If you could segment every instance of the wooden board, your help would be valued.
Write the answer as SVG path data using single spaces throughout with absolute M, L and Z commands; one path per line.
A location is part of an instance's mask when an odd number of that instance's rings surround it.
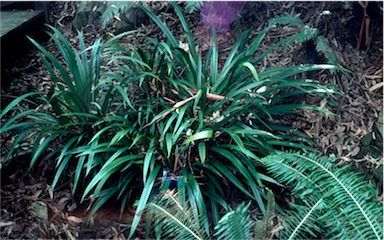
M 13 31 L 17 31 L 27 27 L 33 22 L 44 15 L 43 11 L 41 10 L 26 10 L 6 11 L 2 11 L 4 10 L 0 11 L 0 37 L 2 38 L 8 34 Z

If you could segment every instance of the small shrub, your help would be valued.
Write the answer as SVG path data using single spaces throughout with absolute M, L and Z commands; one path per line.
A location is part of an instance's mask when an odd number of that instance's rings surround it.
M 118 93 L 122 93 L 121 86 L 115 86 L 111 80 L 102 75 L 101 67 L 102 61 L 102 50 L 104 46 L 98 38 L 93 45 L 87 48 L 80 33 L 78 34 L 80 47 L 79 51 L 68 42 L 65 38 L 56 28 L 49 26 L 52 33 L 48 33 L 56 44 L 62 56 L 63 62 L 56 58 L 33 39 L 29 39 L 39 49 L 42 54 L 43 63 L 50 73 L 53 84 L 47 94 L 36 92 L 28 93 L 15 99 L 1 113 L 1 118 L 11 111 L 16 111 L 16 115 L 8 120 L 0 129 L 0 133 L 11 132 L 17 136 L 9 152 L 8 156 L 24 154 L 31 154 L 30 169 L 39 160 L 54 160 L 57 171 L 51 187 L 54 189 L 60 177 L 72 162 L 76 163 L 76 168 L 74 178 L 73 192 L 75 192 L 80 180 L 90 175 L 102 161 L 100 157 L 91 150 L 93 146 L 88 143 L 101 126 L 104 118 L 120 111 L 122 106 L 129 104 Z M 18 105 L 23 101 L 27 101 L 34 109 L 25 109 Z

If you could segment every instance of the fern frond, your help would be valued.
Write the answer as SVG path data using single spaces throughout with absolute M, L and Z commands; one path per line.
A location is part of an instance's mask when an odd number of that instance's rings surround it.
M 154 230 L 157 238 L 161 239 L 165 238 L 180 239 L 211 239 L 212 237 L 215 239 L 252 239 L 252 233 L 251 229 L 254 227 L 254 223 L 251 219 L 247 211 L 250 206 L 251 202 L 246 205 L 243 201 L 237 208 L 226 213 L 219 221 L 215 228 L 216 233 L 212 236 L 207 235 L 203 227 L 204 219 L 200 218 L 198 223 L 194 217 L 191 207 L 187 204 L 181 202 L 173 191 L 167 191 L 159 198 L 153 202 L 147 204 L 147 220 L 148 218 L 147 226 L 154 225 Z M 147 230 L 151 231 L 150 226 Z
M 309 40 L 314 39 L 318 36 L 319 32 L 317 28 L 311 28 L 307 26 L 305 26 L 303 22 L 296 16 L 292 16 L 287 14 L 283 15 L 281 15 L 274 18 L 269 21 L 269 27 L 275 27 L 278 25 L 286 25 L 295 27 L 299 27 L 301 29 L 299 33 L 287 38 L 285 45 L 288 46 L 295 43 L 295 42 L 299 42 L 301 43 Z
M 382 214 L 383 206 L 376 199 L 377 193 L 375 187 L 364 179 L 360 174 L 356 172 L 348 165 L 341 167 L 337 167 L 335 163 L 336 160 L 328 157 L 317 157 L 313 154 L 303 155 L 296 153 L 282 153 L 264 158 L 263 161 L 267 168 L 275 177 L 280 183 L 285 183 L 293 188 L 292 192 L 304 203 L 302 207 L 294 206 L 298 217 L 296 218 L 291 215 L 286 220 L 287 226 L 283 233 L 284 236 L 289 236 L 295 233 L 298 237 L 305 238 L 303 231 L 307 233 L 314 233 L 314 237 L 354 239 L 383 239 L 382 218 Z M 320 228 L 315 231 L 308 226 L 314 227 L 313 224 Z M 306 221 L 314 223 L 309 224 L 305 224 Z M 322 237 L 318 234 L 324 234 Z
M 325 38 L 323 37 L 325 36 L 318 36 L 316 39 L 316 51 L 319 52 L 323 52 L 328 50 L 329 48 L 329 46 Z
M 326 58 L 327 59 L 327 63 L 334 65 L 337 65 L 337 61 L 335 53 L 333 52 L 324 36 L 320 35 L 316 37 L 316 51 L 323 54 Z
M 303 42 L 316 38 L 318 35 L 318 29 L 316 28 L 312 28 L 306 27 L 300 31 L 295 37 L 294 40 L 298 41 L 299 42 Z
M 303 27 L 304 25 L 304 23 L 296 16 L 285 14 L 286 15 L 281 15 L 274 18 L 269 21 L 268 25 L 270 26 L 279 25 L 277 24 L 283 25 L 287 25 L 295 27 Z
M 243 201 L 236 209 L 231 211 L 227 213 L 223 216 L 215 227 L 215 233 L 214 237 L 218 239 L 252 239 L 252 234 L 251 229 L 254 225 L 254 224 L 250 217 L 247 213 L 247 211 L 251 203 L 248 203 L 246 206 Z
M 337 58 L 335 53 L 330 51 L 326 51 L 325 53 L 324 51 L 324 54 L 327 59 L 327 63 L 333 65 L 337 65 Z M 331 73 L 335 70 L 330 69 Z
M 270 27 L 278 25 L 286 25 L 296 27 L 300 27 L 301 31 L 296 35 L 292 36 L 289 42 L 290 43 L 292 43 L 296 41 L 301 42 L 307 41 L 316 37 L 317 37 L 318 33 L 318 29 L 316 28 L 312 28 L 305 26 L 303 22 L 297 16 L 293 16 L 286 14 L 285 15 L 281 15 L 274 18 L 269 21 L 269 25 Z
M 287 15 L 282 15 L 270 20 L 269 23 L 270 27 L 278 25 L 288 25 L 302 28 L 298 34 L 294 35 L 287 39 L 286 46 L 293 44 L 296 42 L 302 43 L 309 40 L 314 40 L 316 44 L 316 51 L 323 54 L 326 58 L 328 63 L 333 65 L 337 65 L 337 61 L 335 53 L 331 51 L 331 49 L 328 44 L 324 36 L 320 35 L 317 28 L 312 28 L 305 26 L 303 22 L 296 16 L 293 16 L 285 14 Z M 332 74 L 335 70 L 330 70 Z
M 193 213 L 190 207 L 185 204 L 181 203 L 177 198 L 176 194 L 172 192 L 165 192 L 164 195 L 159 198 L 154 202 L 148 203 L 147 208 L 148 215 L 151 221 L 155 223 L 155 232 L 159 235 L 161 239 L 165 238 L 180 239 L 206 239 L 205 232 L 200 223 L 196 222 L 195 218 L 193 217 Z
M 125 10 L 135 5 L 135 2 L 133 1 L 111 1 L 106 3 L 106 8 L 100 19 L 102 26 L 105 26 L 113 17 L 118 15 L 124 11 Z
M 313 204 L 302 205 L 296 204 L 289 204 L 294 210 L 287 211 L 282 214 L 285 220 L 283 224 L 287 229 L 291 229 L 291 231 L 282 231 L 282 235 L 284 239 L 307 239 L 309 235 L 314 238 L 318 238 L 318 237 L 325 227 L 323 223 L 317 220 L 321 217 L 322 211 L 320 211 L 324 208 L 324 204 L 323 197 Z

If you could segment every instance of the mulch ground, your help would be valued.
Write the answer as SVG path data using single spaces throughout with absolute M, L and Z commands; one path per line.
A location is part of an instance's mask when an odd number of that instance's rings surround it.
M 298 114 L 275 121 L 305 133 L 314 140 L 319 150 L 324 154 L 338 157 L 342 160 L 340 164 L 350 163 L 356 165 L 371 179 L 375 179 L 379 189 L 383 188 L 379 183 L 382 176 L 383 157 L 374 157 L 369 148 L 382 149 L 382 142 L 377 144 L 380 132 L 378 128 L 382 123 L 383 95 L 383 24 L 382 15 L 378 3 L 370 2 L 371 23 L 368 43 L 357 50 L 357 43 L 363 15 L 363 8 L 351 2 L 248 2 L 246 7 L 240 18 L 232 25 L 232 29 L 224 38 L 220 52 L 223 62 L 231 46 L 242 31 L 253 25 L 252 37 L 263 29 L 270 19 L 282 13 L 296 14 L 309 26 L 319 28 L 321 34 L 325 36 L 337 57 L 337 61 L 352 73 L 338 73 L 333 75 L 325 71 L 312 76 L 323 84 L 337 86 L 343 95 L 324 98 L 312 96 L 297 100 L 300 102 L 320 105 L 332 111 L 335 115 L 326 115 L 311 111 L 298 112 Z M 92 220 L 92 224 L 85 224 L 86 206 L 78 206 L 73 198 L 69 189 L 70 183 L 65 183 L 52 193 L 49 186 L 52 179 L 52 171 L 41 166 L 27 173 L 29 159 L 18 159 L 18 163 L 6 161 L 5 157 L 1 157 L 1 209 L 0 232 L 1 238 L 18 238 L 22 239 L 41 238 L 60 238 L 79 239 L 100 238 L 125 239 L 129 230 L 129 224 L 133 211 L 129 209 L 123 216 L 119 216 L 119 210 L 107 205 Z M 36 49 L 30 49 L 6 71 L 15 79 L 9 86 L 2 88 L 2 94 L 20 95 L 36 88 L 45 91 L 51 83 L 48 72 L 44 67 Z M 323 58 L 314 51 L 310 44 L 296 44 L 287 49 L 282 48 L 267 56 L 260 67 L 260 71 L 268 67 L 292 66 L 307 63 L 319 63 Z M 71 42 L 76 43 L 76 34 L 71 25 L 76 13 L 76 2 L 56 2 L 51 5 L 49 18 L 52 25 L 58 28 Z M 165 21 L 175 34 L 182 34 L 180 25 L 167 2 L 150 2 L 149 7 Z M 142 30 L 138 35 L 123 37 L 124 44 L 136 46 L 144 44 L 146 36 L 163 38 L 162 34 L 152 21 L 138 28 Z M 96 23 L 82 28 L 86 43 L 92 43 L 98 36 L 106 39 L 113 31 L 115 23 L 107 27 L 102 27 Z M 298 29 L 287 27 L 275 29 L 260 46 L 262 50 L 268 49 L 281 36 L 293 34 Z M 202 38 L 199 44 L 203 47 L 208 43 L 199 23 L 199 13 L 186 15 L 194 33 Z M 58 51 L 50 39 L 41 44 L 56 56 Z M 318 16 L 327 9 L 332 13 L 323 24 L 317 24 Z M 371 141 L 368 147 L 361 142 L 372 132 L 377 141 Z M 8 144 L 2 140 L 1 156 L 5 156 Z M 378 119 L 381 111 L 381 123 Z

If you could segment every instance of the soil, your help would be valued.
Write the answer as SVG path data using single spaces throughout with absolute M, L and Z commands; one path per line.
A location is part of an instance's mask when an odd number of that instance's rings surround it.
M 383 4 L 379 2 L 369 2 L 367 12 L 371 20 L 367 40 L 363 38 L 359 49 L 357 46 L 365 9 L 357 2 L 248 2 L 241 15 L 233 24 L 230 31 L 222 35 L 221 54 L 223 60 L 239 34 L 250 26 L 254 27 L 253 36 L 264 29 L 270 19 L 283 13 L 298 15 L 306 25 L 318 28 L 320 32 L 327 40 L 337 58 L 338 63 L 352 73 L 338 73 L 320 72 L 310 76 L 319 80 L 322 84 L 337 86 L 343 95 L 326 98 L 311 96 L 295 101 L 323 106 L 332 111 L 335 115 L 325 115 L 311 111 L 299 112 L 293 116 L 277 120 L 280 123 L 305 133 L 317 144 L 317 148 L 324 154 L 341 158 L 340 164 L 353 164 L 364 172 L 369 179 L 376 183 L 382 195 L 382 136 L 378 130 L 382 122 L 378 121 L 379 115 L 383 107 Z M 50 188 L 53 166 L 39 166 L 27 172 L 29 159 L 18 159 L 10 162 L 4 157 L 10 144 L 1 140 L 1 208 L 0 235 L 2 239 L 11 238 L 27 239 L 46 238 L 92 239 L 96 238 L 121 239 L 126 238 L 134 211 L 130 208 L 121 215 L 118 208 L 112 203 L 106 204 L 88 223 L 86 219 L 86 205 L 78 206 L 71 193 L 69 182 L 62 183 L 53 194 Z M 5 70 L 2 79 L 1 95 L 13 94 L 17 96 L 36 88 L 45 91 L 50 84 L 49 74 L 43 65 L 38 50 L 31 48 L 15 59 Z M 314 42 L 295 44 L 288 49 L 282 48 L 267 56 L 259 70 L 269 67 L 290 66 L 307 63 L 324 63 L 325 59 L 323 55 L 316 52 Z M 51 24 L 59 29 L 72 43 L 76 43 L 76 33 L 72 26 L 76 11 L 76 2 L 59 2 L 51 2 L 49 18 Z M 165 21 L 175 34 L 182 34 L 180 25 L 176 20 L 175 14 L 167 2 L 148 2 L 149 7 Z M 81 28 L 86 43 L 92 43 L 98 36 L 106 39 L 113 33 L 116 22 L 104 28 L 98 22 Z M 165 38 L 152 21 L 140 26 L 142 33 L 133 37 L 124 37 L 124 45 L 142 45 L 146 36 Z M 186 16 L 196 36 L 201 38 L 200 44 L 203 49 L 209 42 L 199 22 L 199 13 L 195 12 Z M 261 45 L 261 49 L 267 49 L 276 41 L 278 36 L 289 35 L 297 29 L 285 26 L 272 32 Z M 56 56 L 57 50 L 52 41 L 48 39 L 40 43 Z M 319 22 L 319 16 L 327 11 L 331 13 Z M 3 109 L 9 99 L 2 97 L 1 103 Z M 362 141 L 368 136 L 372 137 L 366 145 Z M 144 233 L 139 231 L 137 237 L 145 237 Z M 4 85 L 5 79 L 10 83 Z M 373 153 L 379 151 L 379 155 Z

